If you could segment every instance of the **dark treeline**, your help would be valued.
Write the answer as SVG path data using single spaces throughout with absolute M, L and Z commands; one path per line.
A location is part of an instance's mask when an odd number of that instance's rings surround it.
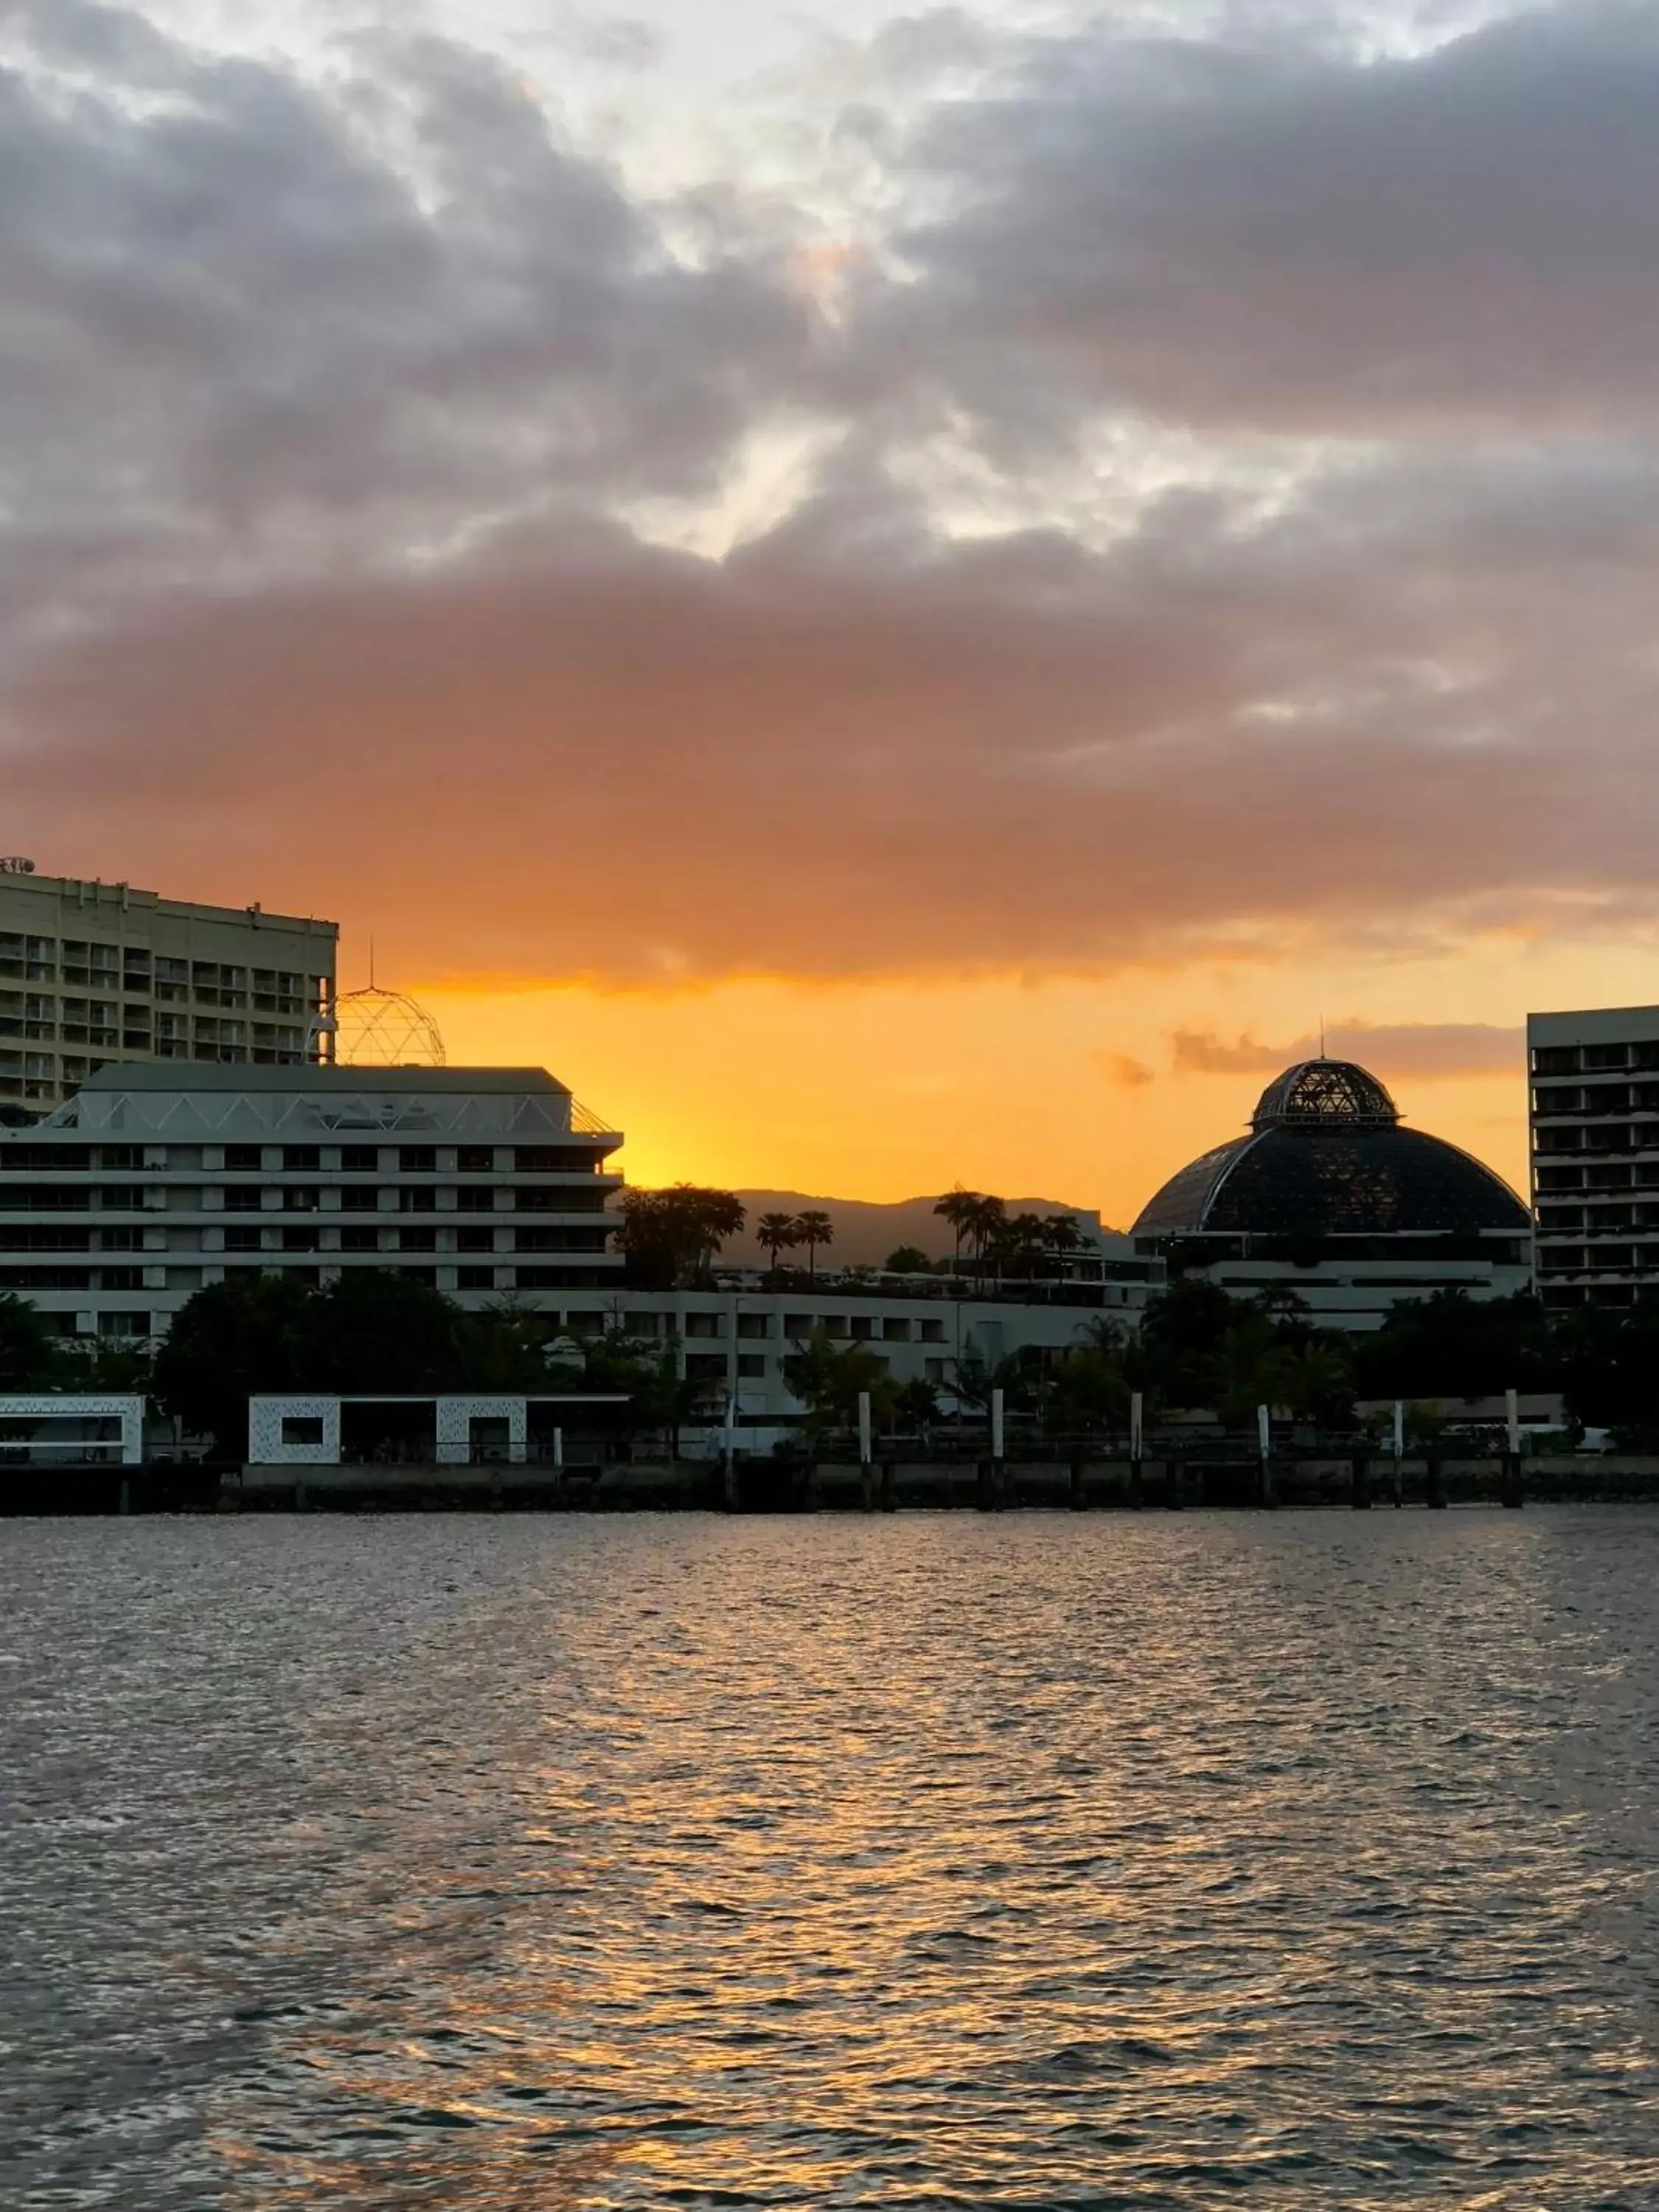
M 785 1353 L 785 1376 L 815 1431 L 845 1426 L 866 1394 L 879 1429 L 925 1437 L 937 1422 L 984 1415 L 997 1389 L 1011 1417 L 1042 1433 L 1121 1440 L 1133 1392 L 1142 1393 L 1148 1425 L 1178 1409 L 1217 1413 L 1231 1429 L 1249 1430 L 1259 1405 L 1326 1433 L 1352 1429 L 1358 1400 L 1460 1399 L 1560 1391 L 1571 1424 L 1607 1429 L 1631 1449 L 1659 1449 L 1659 1312 L 1641 1307 L 1550 1314 L 1528 1296 L 1480 1303 L 1455 1291 L 1397 1306 L 1382 1330 L 1358 1335 L 1320 1329 L 1290 1290 L 1242 1300 L 1192 1275 L 1151 1302 L 1137 1336 L 1105 1315 L 1082 1327 L 1067 1350 L 1020 1348 L 994 1365 L 971 1357 L 952 1364 L 948 1382 L 896 1382 L 878 1352 L 816 1332 Z M 581 1338 L 510 1299 L 476 1313 L 398 1270 L 354 1270 L 320 1287 L 276 1273 L 238 1274 L 191 1297 L 161 1346 L 59 1339 L 22 1299 L 0 1294 L 0 1389 L 139 1389 L 230 1456 L 243 1449 L 248 1395 L 257 1393 L 604 1392 L 623 1401 L 612 1418 L 620 1433 L 674 1445 L 680 1425 L 720 1413 L 724 1378 L 682 1379 L 673 1346 L 632 1338 L 622 1317 Z

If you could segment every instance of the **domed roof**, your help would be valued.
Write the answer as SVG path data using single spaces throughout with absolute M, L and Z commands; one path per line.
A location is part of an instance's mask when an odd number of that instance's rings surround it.
M 1150 1200 L 1133 1225 L 1136 1232 L 1371 1235 L 1527 1230 L 1530 1218 L 1525 1205 L 1502 1179 L 1480 1162 L 1443 1140 L 1403 1128 L 1390 1095 L 1375 1076 L 1351 1063 L 1318 1059 L 1289 1068 L 1264 1090 L 1252 1120 L 1251 1133 L 1210 1151 L 1176 1174 Z

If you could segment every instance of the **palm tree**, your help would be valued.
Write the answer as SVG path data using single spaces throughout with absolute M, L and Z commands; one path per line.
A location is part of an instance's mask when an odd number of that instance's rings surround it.
M 795 1248 L 801 1241 L 795 1217 L 781 1212 L 769 1212 L 758 1217 L 755 1232 L 757 1243 L 771 1255 L 773 1272 L 776 1273 L 779 1255 L 782 1249 Z
M 960 1274 L 963 1241 L 970 1231 L 976 1206 L 982 1203 L 981 1194 L 958 1186 L 935 1202 L 933 1213 L 946 1221 L 952 1230 L 955 1240 L 954 1270 Z
M 828 1248 L 834 1242 L 834 1224 L 830 1216 L 823 1212 L 808 1210 L 795 1217 L 793 1225 L 796 1242 L 806 1247 L 809 1255 L 809 1277 L 815 1277 L 816 1249 L 821 1246 Z
M 1078 1224 L 1071 1214 L 1054 1213 L 1042 1218 L 1042 1241 L 1057 1262 L 1056 1272 L 1063 1276 L 1065 1259 L 1081 1249 L 1085 1241 Z
M 967 1218 L 968 1234 L 973 1247 L 975 1262 L 982 1270 L 988 1250 L 994 1243 L 1006 1218 L 1005 1201 L 999 1196 L 974 1194 Z

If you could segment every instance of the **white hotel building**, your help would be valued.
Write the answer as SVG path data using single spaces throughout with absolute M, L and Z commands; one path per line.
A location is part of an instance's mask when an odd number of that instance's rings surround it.
M 358 1266 L 405 1269 L 471 1307 L 508 1294 L 599 1290 L 621 1278 L 604 1214 L 623 1179 L 608 1164 L 623 1139 L 585 1114 L 565 1087 L 541 1070 L 161 1065 L 106 1066 L 41 1123 L 0 1132 L 0 1286 L 32 1300 L 64 1334 L 160 1336 L 191 1292 L 238 1269 L 290 1271 L 308 1283 Z

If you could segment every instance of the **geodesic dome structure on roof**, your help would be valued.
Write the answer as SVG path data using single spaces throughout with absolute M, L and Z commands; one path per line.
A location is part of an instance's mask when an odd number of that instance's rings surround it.
M 333 1059 L 337 1066 L 358 1067 L 445 1066 L 447 1060 L 445 1046 L 436 1024 L 416 1001 L 404 994 L 373 986 L 343 994 L 336 1001 L 332 1018 Z
M 1249 1133 L 1220 1146 L 1181 1170 L 1149 1200 L 1133 1225 L 1135 1233 L 1319 1234 L 1362 1237 L 1525 1231 L 1531 1224 L 1527 1206 L 1497 1174 L 1460 1148 L 1426 1133 L 1401 1128 L 1395 1102 L 1378 1079 L 1355 1064 L 1321 1059 L 1285 1069 L 1261 1095 Z

